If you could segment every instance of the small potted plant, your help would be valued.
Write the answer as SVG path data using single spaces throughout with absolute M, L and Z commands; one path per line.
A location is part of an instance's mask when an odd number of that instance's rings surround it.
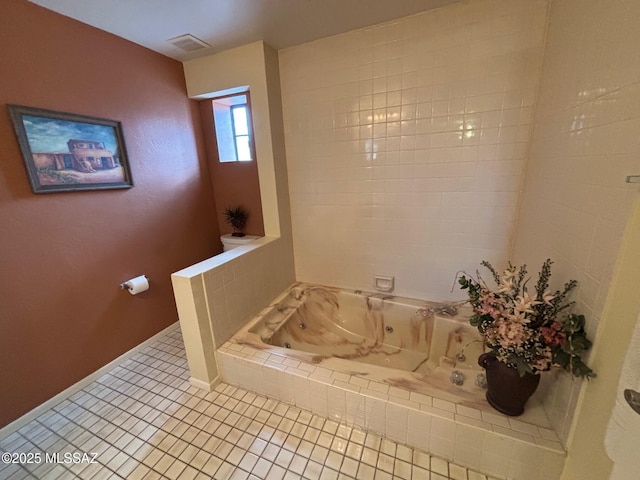
M 560 367 L 577 377 L 594 378 L 595 374 L 584 362 L 581 357 L 592 344 L 586 337 L 584 316 L 568 312 L 575 302 L 568 302 L 565 297 L 578 285 L 574 279 L 567 282 L 562 290 L 551 292 L 548 284 L 551 273 L 552 260 L 548 259 L 543 264 L 532 293 L 527 288 L 528 280 L 526 266 L 518 268 L 509 263 L 508 267 L 501 275 L 486 261 L 480 263 L 490 271 L 496 284 L 496 289 L 491 289 L 477 272 L 476 277 L 461 275 L 458 281 L 462 289 L 467 290 L 473 313 L 470 319 L 471 325 L 477 327 L 489 351 L 480 356 L 478 363 L 486 369 L 488 386 L 487 399 L 494 408 L 508 415 L 520 415 L 524 410 L 524 404 L 537 388 L 541 373 L 549 370 L 553 367 Z
M 248 211 L 241 206 L 237 206 L 235 207 L 227 207 L 224 212 L 226 222 L 232 226 L 233 230 L 232 236 L 239 237 L 245 236 L 244 229 L 249 215 Z

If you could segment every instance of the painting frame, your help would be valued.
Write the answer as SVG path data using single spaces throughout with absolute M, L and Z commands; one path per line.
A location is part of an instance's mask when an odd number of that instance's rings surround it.
M 134 186 L 121 123 L 118 121 L 83 115 L 18 105 L 8 104 L 8 108 L 32 190 L 36 194 L 45 193 L 116 189 L 127 189 Z

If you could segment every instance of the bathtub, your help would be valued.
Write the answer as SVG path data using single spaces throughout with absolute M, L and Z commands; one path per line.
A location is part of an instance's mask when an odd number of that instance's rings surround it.
M 415 374 L 415 377 L 433 386 L 443 386 L 450 391 L 462 390 L 476 394 L 480 399 L 484 394 L 484 373 L 477 364 L 477 358 L 482 352 L 482 341 L 476 329 L 468 324 L 468 313 L 460 303 L 439 303 L 415 300 L 376 293 L 343 290 L 318 285 L 298 284 L 290 289 L 283 298 L 262 312 L 237 340 L 241 342 L 259 343 L 311 354 L 310 361 L 317 364 L 332 358 L 353 361 Z M 298 353 L 284 352 L 289 355 L 301 357 Z
M 520 479 L 558 479 L 563 467 L 565 452 L 536 398 L 531 399 L 523 416 L 511 419 L 493 410 L 486 401 L 483 370 L 476 364 L 483 347 L 477 330 L 467 323 L 472 310 L 462 303 L 432 302 L 302 283 L 296 283 L 264 309 L 221 346 L 216 353 L 219 374 L 224 381 L 311 411 L 336 422 L 370 431 L 496 477 Z

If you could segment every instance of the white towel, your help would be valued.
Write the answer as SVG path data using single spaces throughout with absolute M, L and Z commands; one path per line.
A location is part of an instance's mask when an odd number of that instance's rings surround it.
M 635 327 L 622 369 L 617 389 L 616 403 L 610 417 L 605 438 L 605 448 L 608 455 L 615 463 L 609 480 L 627 480 L 631 478 L 637 478 L 640 465 L 638 454 L 640 450 L 640 415 L 631 409 L 624 397 L 624 390 L 629 388 L 640 392 L 640 316 Z

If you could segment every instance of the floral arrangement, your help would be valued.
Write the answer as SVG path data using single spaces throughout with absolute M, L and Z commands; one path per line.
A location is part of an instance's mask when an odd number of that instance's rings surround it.
M 470 320 L 471 325 L 477 327 L 484 339 L 486 345 L 495 355 L 498 360 L 518 370 L 521 377 L 526 373 L 537 374 L 555 367 L 561 367 L 575 376 L 591 378 L 596 375 L 582 360 L 581 355 L 592 346 L 584 331 L 585 317 L 567 312 L 575 302 L 567 302 L 566 297 L 578 285 L 574 279 L 567 282 L 562 291 L 550 292 L 548 283 L 551 273 L 552 260 L 548 259 L 543 264 L 533 293 L 529 294 L 526 265 L 518 268 L 509 263 L 507 269 L 500 275 L 491 264 L 485 261 L 480 263 L 490 271 L 497 285 L 495 291 L 489 288 L 477 271 L 476 277 L 461 275 L 458 281 L 462 289 L 468 290 L 469 301 L 474 313 Z

